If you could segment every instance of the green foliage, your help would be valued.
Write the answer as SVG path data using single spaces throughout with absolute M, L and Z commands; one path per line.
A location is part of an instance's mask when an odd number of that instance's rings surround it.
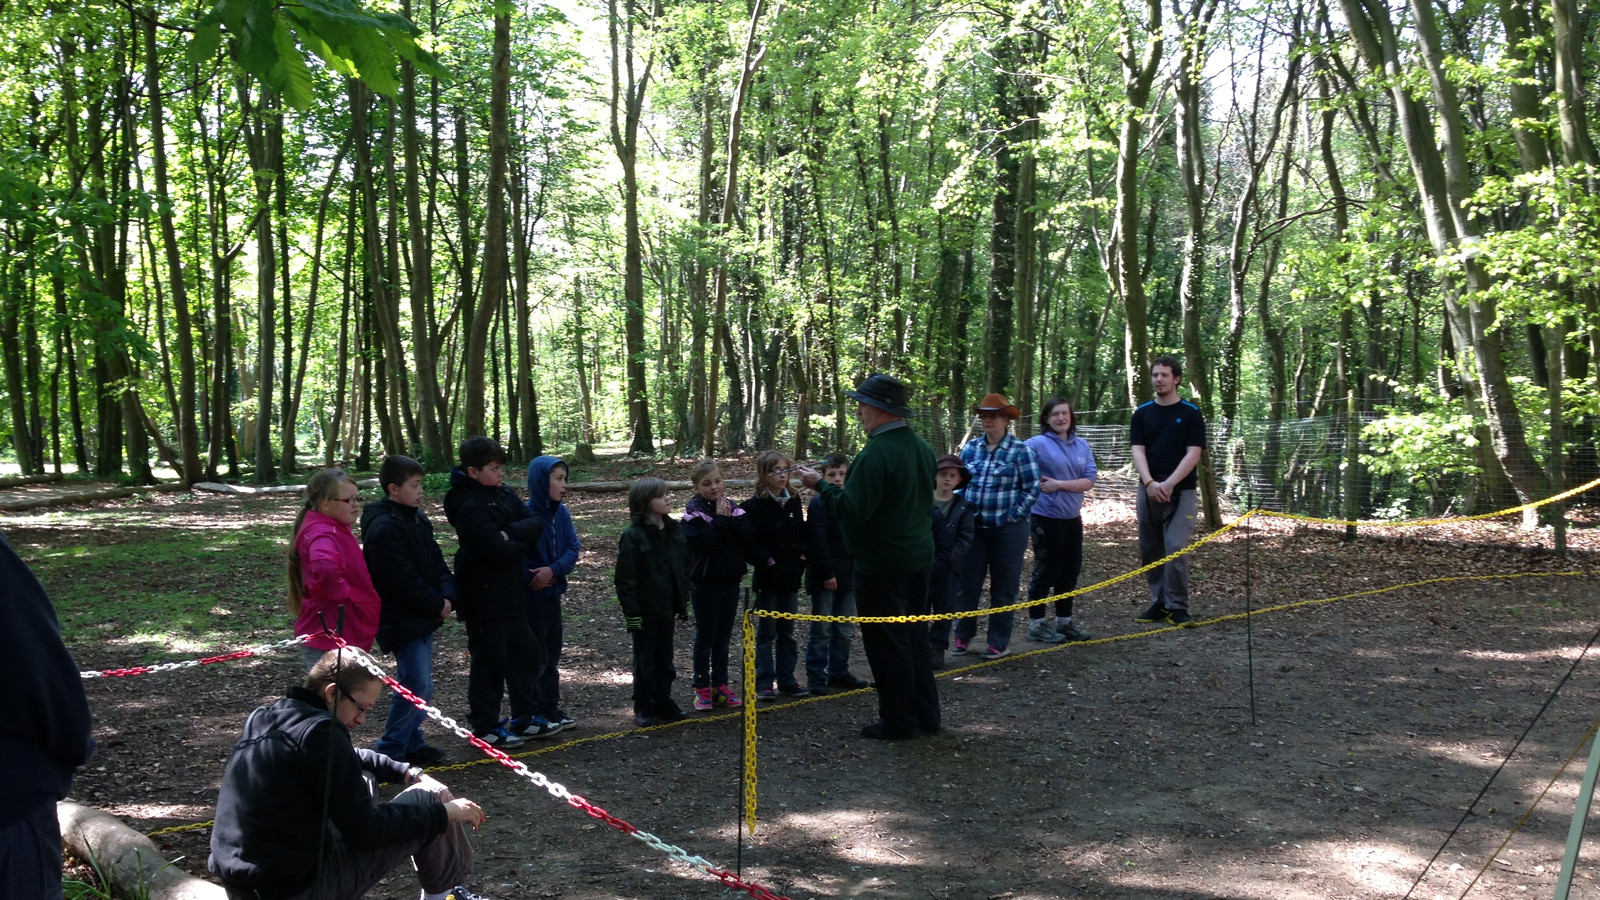
M 198 22 L 189 49 L 190 61 L 199 62 L 211 58 L 220 47 L 223 29 L 234 39 L 233 56 L 239 65 L 281 95 L 289 106 L 300 111 L 309 108 L 313 99 L 313 81 L 302 48 L 318 55 L 333 71 L 365 81 L 376 93 L 392 97 L 401 85 L 394 72 L 399 59 L 405 59 L 427 75 L 444 76 L 448 74 L 425 43 L 421 30 L 406 17 L 392 12 L 369 13 L 352 0 L 221 0 Z
M 1481 474 L 1474 455 L 1477 439 L 1475 431 L 1482 423 L 1466 411 L 1460 400 L 1446 397 L 1424 386 L 1414 386 L 1391 382 L 1397 398 L 1407 402 L 1378 411 L 1382 417 L 1362 427 L 1362 439 L 1368 450 L 1362 454 L 1362 462 L 1373 475 L 1397 477 L 1412 485 L 1430 489 L 1437 488 L 1443 480 L 1458 476 L 1475 477 Z

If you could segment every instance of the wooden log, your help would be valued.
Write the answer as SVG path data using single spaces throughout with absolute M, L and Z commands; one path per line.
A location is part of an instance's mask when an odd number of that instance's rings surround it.
M 216 493 L 238 495 L 287 494 L 297 494 L 303 492 L 304 485 L 294 484 L 257 486 L 214 482 L 199 482 L 192 486 L 192 490 Z M 358 487 L 374 489 L 380 487 L 377 478 L 357 480 Z
M 226 900 L 226 891 L 220 886 L 194 877 L 165 860 L 153 842 L 114 816 L 70 800 L 58 801 L 58 816 L 64 844 L 78 858 L 95 865 L 113 893 L 122 897 L 147 897 L 151 900 Z
M 164 482 L 156 485 L 111 488 L 37 497 L 29 497 L 10 500 L 0 500 L 0 512 L 13 512 L 44 508 L 77 505 L 103 500 L 124 498 L 145 493 L 169 492 L 183 490 L 184 486 L 177 482 Z
M 6 488 L 33 484 L 50 483 L 60 481 L 62 477 L 60 474 L 51 473 L 36 475 L 21 475 L 0 477 L 0 488 Z
M 602 482 L 568 482 L 568 491 L 606 493 L 615 493 L 626 492 L 632 486 L 633 481 L 606 481 Z M 694 489 L 690 481 L 671 480 L 665 482 L 669 491 L 685 491 Z M 755 483 L 753 479 L 728 479 L 723 482 L 728 488 L 741 487 L 753 487 Z M 791 484 L 799 484 L 798 479 Z

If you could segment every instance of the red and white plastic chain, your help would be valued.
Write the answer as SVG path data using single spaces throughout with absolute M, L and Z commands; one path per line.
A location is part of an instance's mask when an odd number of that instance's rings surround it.
M 434 706 L 430 705 L 384 672 L 370 656 L 356 648 L 345 645 L 361 665 L 391 688 L 394 692 L 423 711 L 427 717 L 467 741 L 486 754 L 557 798 L 681 863 L 717 879 L 724 885 L 744 892 L 756 900 L 789 900 L 761 886 L 743 881 L 734 873 L 717 868 L 700 856 L 693 855 L 609 813 L 558 783 L 552 782 L 543 775 L 488 744 Z
M 94 671 L 81 671 L 80 675 L 84 680 L 107 677 L 121 677 L 150 674 L 213 664 L 256 656 L 269 651 L 290 647 L 304 643 L 308 637 L 303 635 L 282 641 L 246 648 L 226 654 L 198 659 L 144 666 Z

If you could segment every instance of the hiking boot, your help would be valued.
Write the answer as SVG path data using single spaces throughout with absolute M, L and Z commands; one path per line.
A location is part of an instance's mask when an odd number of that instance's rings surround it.
M 679 722 L 689 718 L 688 714 L 679 707 L 676 702 L 669 699 L 657 707 L 656 717 L 667 723 Z
M 1186 611 L 1182 610 L 1175 610 L 1168 614 L 1169 621 L 1176 626 L 1188 625 L 1194 621 L 1193 617 Z
M 724 684 L 716 687 L 713 696 L 713 702 L 717 705 L 725 706 L 731 708 L 741 707 L 743 705 L 741 700 L 732 691 L 729 685 Z
M 1168 619 L 1169 613 L 1160 602 L 1156 602 L 1144 611 L 1133 618 L 1136 623 L 1149 624 L 1164 622 Z
M 539 716 L 513 718 L 507 727 L 510 732 L 518 737 L 525 739 L 542 739 L 554 736 L 562 730 L 562 726 Z
M 981 654 L 981 658 L 987 660 L 993 660 L 1002 658 L 1007 656 L 1011 653 L 1008 647 L 999 647 L 991 645 Z
M 827 686 L 831 688 L 850 690 L 854 690 L 871 687 L 872 683 L 848 672 L 831 676 L 827 679 Z
M 635 718 L 636 725 L 641 728 L 650 727 L 667 724 L 666 720 L 646 713 L 636 713 Z
M 1034 642 L 1050 644 L 1063 643 L 1067 638 L 1062 634 L 1051 627 L 1046 619 L 1033 620 L 1029 628 L 1027 639 Z
M 403 761 L 415 766 L 426 768 L 438 764 L 444 757 L 444 751 L 434 746 L 425 744 L 421 747 L 407 753 L 402 757 Z
M 1092 640 L 1092 635 L 1076 626 L 1070 618 L 1062 620 L 1058 618 L 1055 630 L 1068 641 L 1075 642 Z
M 713 689 L 710 687 L 695 688 L 694 710 L 699 711 L 710 711 L 713 707 Z
M 510 731 L 503 725 L 498 725 L 492 729 L 475 733 L 476 737 L 491 748 L 500 749 L 514 748 L 522 745 L 523 739 Z

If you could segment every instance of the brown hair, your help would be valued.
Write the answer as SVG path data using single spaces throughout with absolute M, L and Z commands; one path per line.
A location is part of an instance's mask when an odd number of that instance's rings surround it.
M 655 499 L 667 495 L 667 484 L 660 478 L 646 477 L 633 482 L 628 493 L 628 503 L 631 522 L 636 525 L 643 525 L 649 512 L 650 503 Z
M 303 686 L 321 696 L 326 687 L 336 683 L 341 691 L 350 694 L 380 679 L 357 661 L 355 653 L 350 648 L 338 648 L 328 651 L 311 667 Z
M 755 496 L 760 497 L 772 495 L 767 482 L 767 477 L 779 468 L 779 463 L 789 461 L 788 455 L 780 450 L 767 450 L 758 455 L 756 462 L 756 477 Z
M 298 539 L 306 514 L 323 502 L 334 498 L 339 484 L 357 484 L 346 472 L 337 468 L 321 469 L 311 477 L 306 484 L 302 506 L 295 520 L 287 558 L 288 604 L 290 614 L 298 617 L 301 611 L 304 588 L 301 570 L 301 561 L 298 554 Z
M 701 481 L 713 472 L 720 472 L 720 466 L 716 460 L 707 458 L 698 462 L 691 471 L 690 481 L 692 488 L 697 490 Z
M 1076 412 L 1067 400 L 1059 396 L 1052 396 L 1045 400 L 1041 406 L 1038 422 L 1042 433 L 1054 434 L 1053 429 L 1049 422 L 1056 406 L 1064 405 L 1068 407 L 1070 417 L 1067 438 L 1075 436 L 1077 417 Z

